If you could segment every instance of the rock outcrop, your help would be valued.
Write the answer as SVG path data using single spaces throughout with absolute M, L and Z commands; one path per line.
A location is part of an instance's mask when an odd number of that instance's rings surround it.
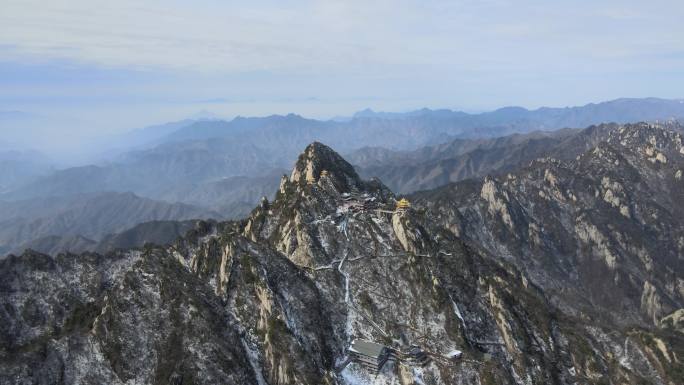
M 54 258 L 32 252 L 0 260 L 0 383 L 133 383 L 178 384 L 194 383 L 277 384 L 522 384 L 681 383 L 684 340 L 679 330 L 682 287 L 680 258 L 684 244 L 681 233 L 681 185 L 671 176 L 682 167 L 682 156 L 674 153 L 676 137 L 658 128 L 642 125 L 627 128 L 570 164 L 545 158 L 508 177 L 472 180 L 410 197 L 414 208 L 397 208 L 397 199 L 379 180 L 362 181 L 348 162 L 319 142 L 307 147 L 289 176 L 284 176 L 274 201 L 262 201 L 245 220 L 229 222 L 201 222 L 171 246 L 146 248 L 107 254 L 60 255 Z M 372 340 L 391 348 L 395 355 L 377 375 L 346 359 L 352 339 Z M 654 147 L 669 161 L 651 162 L 643 151 L 634 153 L 632 144 L 618 144 L 633 136 L 655 135 Z M 423 364 L 404 359 L 410 348 L 418 346 L 429 358 Z M 614 194 L 607 202 L 603 177 Z M 629 217 L 619 212 L 622 204 L 629 208 Z

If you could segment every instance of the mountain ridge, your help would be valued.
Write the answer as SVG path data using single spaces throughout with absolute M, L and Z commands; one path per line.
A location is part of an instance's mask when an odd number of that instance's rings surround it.
M 591 126 L 583 130 L 567 129 L 551 132 L 534 132 L 527 134 L 515 134 L 508 136 L 489 139 L 460 139 L 437 145 L 424 147 L 408 152 L 391 151 L 383 149 L 371 148 L 360 149 L 348 155 L 364 177 L 378 177 L 387 183 L 394 191 L 405 193 L 435 188 L 448 183 L 470 178 L 481 177 L 493 173 L 503 173 L 514 170 L 539 157 L 554 156 L 564 159 L 574 158 L 606 137 L 608 131 L 616 127 L 616 124 L 603 124 L 598 126 Z
M 300 148 L 312 141 L 318 140 L 334 145 L 340 150 L 345 150 L 350 146 L 344 138 L 330 136 L 330 128 L 334 128 L 344 134 L 360 137 L 368 127 L 361 127 L 360 124 L 384 121 L 396 131 L 410 129 L 414 135 L 420 133 L 423 146 L 444 135 L 455 137 L 499 136 L 517 132 L 524 133 L 536 130 L 548 130 L 585 127 L 603 123 L 625 123 L 639 121 L 651 121 L 684 118 L 684 100 L 652 98 L 622 98 L 605 102 L 591 103 L 581 106 L 558 108 L 546 107 L 530 110 L 520 107 L 505 107 L 492 111 L 474 114 L 445 109 L 431 110 L 426 108 L 405 113 L 396 113 L 365 111 L 349 121 L 325 121 L 305 118 L 297 114 L 277 115 L 250 118 L 238 117 L 230 121 L 215 121 L 201 122 L 181 128 L 165 140 L 173 141 L 184 139 L 207 139 L 233 135 L 240 135 L 247 130 L 259 130 L 272 133 L 277 130 L 287 127 L 293 130 L 295 123 L 299 135 L 304 134 L 308 135 L 308 141 L 304 138 L 299 142 Z M 382 144 L 383 127 L 372 125 L 372 130 L 378 130 L 378 136 L 366 136 L 371 145 Z M 397 120 L 404 120 L 412 126 L 399 126 Z M 400 149 L 406 149 L 408 145 L 397 142 L 396 146 Z M 326 127 L 328 132 L 313 133 Z
M 676 235 L 682 233 L 681 215 L 667 215 L 667 209 L 682 210 L 675 193 L 684 187 L 676 174 L 684 164 L 681 134 L 648 124 L 617 127 L 598 145 L 568 163 L 545 157 L 509 176 L 466 181 L 409 197 L 413 207 L 399 206 L 397 197 L 378 180 L 362 181 L 349 163 L 327 146 L 313 143 L 303 151 L 289 176 L 284 176 L 273 201 L 263 200 L 245 220 L 200 223 L 172 245 L 111 252 L 105 257 L 92 253 L 51 257 L 29 252 L 0 261 L 1 319 L 0 375 L 6 378 L 55 377 L 60 373 L 64 381 L 175 383 L 185 380 L 204 383 L 407 384 L 418 382 L 441 384 L 624 383 L 671 384 L 680 383 L 684 336 L 658 317 L 676 319 L 675 307 L 684 305 L 677 287 L 682 272 L 675 256 L 681 252 Z M 376 373 L 347 358 L 353 339 L 373 340 L 391 349 L 397 356 Z M 538 277 L 550 265 L 550 275 L 578 271 L 579 278 L 569 280 L 581 294 L 584 282 L 594 282 L 597 295 L 582 297 Z M 660 244 L 627 236 L 641 228 L 647 238 L 661 233 Z M 427 354 L 425 365 L 406 358 L 413 347 Z M 602 316 L 601 308 L 615 309 L 614 316 Z M 668 251 L 661 258 L 654 247 Z M 579 258 L 565 258 L 575 249 Z M 461 359 L 448 358 L 457 350 Z M 53 290 L 40 290 L 47 282 Z
M 53 242 L 60 242 L 64 240 L 59 238 L 68 236 L 98 242 L 107 234 L 121 232 L 141 222 L 153 220 L 212 218 L 221 219 L 220 214 L 189 205 L 168 203 L 139 197 L 132 193 L 110 193 L 94 193 L 61 198 L 53 197 L 43 199 L 18 202 L 0 202 L 0 211 L 5 219 L 1 222 L 3 226 L 0 232 L 0 242 L 2 254 L 14 251 L 35 240 L 50 236 Z M 45 245 L 49 249 L 53 249 Z
M 292 114 L 259 118 L 237 118 L 230 122 L 205 120 L 186 125 L 183 121 L 152 128 L 152 137 L 172 131 L 171 135 L 181 135 L 184 140 L 171 140 L 159 139 L 155 146 L 136 149 L 109 162 L 29 175 L 25 178 L 11 178 L 1 190 L 0 199 L 7 200 L 108 191 L 132 191 L 138 195 L 157 200 L 171 200 L 178 203 L 197 204 L 209 195 L 216 196 L 203 208 L 219 212 L 226 217 L 237 217 L 245 212 L 247 207 L 258 203 L 265 189 L 272 189 L 273 184 L 262 179 L 276 170 L 286 169 L 296 158 L 302 148 L 315 140 L 330 144 L 343 153 L 350 153 L 362 146 L 383 146 L 392 150 L 412 150 L 419 146 L 434 145 L 458 139 L 480 139 L 524 132 L 569 126 L 586 127 L 587 120 L 577 119 L 565 109 L 537 110 L 538 118 L 518 118 L 503 110 L 504 116 L 489 113 L 474 115 L 423 109 L 418 115 L 400 119 L 361 118 L 348 122 L 318 121 Z M 622 107 L 611 112 L 608 107 L 623 100 L 591 106 L 587 113 L 592 123 L 608 120 L 625 120 L 641 118 L 664 119 L 684 111 L 684 105 L 675 101 L 653 99 L 639 100 L 635 98 L 626 113 Z M 250 196 L 232 187 L 219 196 L 216 188 L 217 182 L 233 177 L 247 177 L 258 192 Z M 421 189 L 474 174 L 469 169 L 448 176 L 448 170 L 432 181 L 414 181 Z M 392 181 L 396 176 L 382 175 L 387 183 L 400 192 L 414 191 Z M 23 172 L 21 167 L 12 165 L 6 176 L 14 172 Z M 608 108 L 607 112 L 599 114 L 595 109 Z M 445 165 L 444 170 L 459 166 Z M 635 109 L 634 104 L 643 103 L 641 107 Z M 556 113 L 567 117 L 561 119 Z M 479 158 L 471 161 L 477 163 Z

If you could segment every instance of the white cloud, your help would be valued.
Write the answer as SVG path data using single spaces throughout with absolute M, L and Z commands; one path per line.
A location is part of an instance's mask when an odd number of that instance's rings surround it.
M 0 46 L 11 47 L 4 55 L 18 60 L 41 59 L 65 59 L 102 66 L 230 72 L 256 70 L 331 73 L 386 73 L 398 75 L 409 73 L 420 67 L 460 70 L 527 70 L 557 64 L 560 58 L 574 65 L 586 55 L 610 61 L 646 53 L 659 54 L 682 51 L 684 30 L 680 18 L 684 13 L 681 1 L 606 1 L 599 7 L 588 1 L 549 2 L 537 0 L 515 1 L 339 1 L 256 2 L 178 1 L 19 0 L 2 0 L 0 15 Z
M 681 97 L 681 83 L 684 78 L 684 22 L 684 2 L 677 0 L 603 0 L 599 2 L 586 0 L 453 0 L 449 1 L 387 0 L 306 1 L 134 0 L 0 0 L 0 107 L 70 114 L 104 125 L 121 127 L 183 116 L 204 108 L 229 116 L 295 112 L 317 117 L 332 116 L 368 107 L 393 111 L 425 107 L 488 109 L 512 103 L 529 107 L 572 105 L 624 96 Z M 197 102 L 216 99 L 224 102 Z

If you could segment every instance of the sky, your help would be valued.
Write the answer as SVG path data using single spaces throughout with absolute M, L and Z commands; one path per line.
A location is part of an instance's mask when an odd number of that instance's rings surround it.
M 111 1 L 89 0 L 0 0 L 0 111 L 19 111 L 54 122 L 43 127 L 45 140 L 52 140 L 51 132 L 67 138 L 108 133 L 209 113 L 223 117 L 296 113 L 316 118 L 348 115 L 365 108 L 388 111 L 406 111 L 425 107 L 480 111 L 511 105 L 528 107 L 580 105 L 623 97 L 645 97 L 682 98 L 684 90 L 684 3 L 680 0 L 574 0 L 356 1 L 311 1 L 125 0 Z M 7 134 L 0 141 L 12 141 Z

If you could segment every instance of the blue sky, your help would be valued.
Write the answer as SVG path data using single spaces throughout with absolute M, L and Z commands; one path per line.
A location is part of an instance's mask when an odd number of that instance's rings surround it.
M 0 0 L 0 111 L 17 110 L 63 119 L 75 135 L 96 134 L 178 119 L 205 109 L 226 117 L 291 112 L 321 118 L 347 114 L 368 107 L 380 110 L 403 111 L 422 107 L 485 110 L 507 105 L 521 105 L 526 107 L 578 105 L 621 97 L 654 96 L 668 98 L 684 97 L 684 2 L 673 0 L 544 1 L 540 0 L 394 1 L 196 1 Z

